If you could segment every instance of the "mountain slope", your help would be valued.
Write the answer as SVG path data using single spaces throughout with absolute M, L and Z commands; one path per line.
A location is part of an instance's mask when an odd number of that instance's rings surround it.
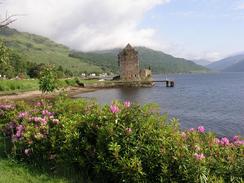
M 7 28 L 0 29 L 0 39 L 4 41 L 8 47 L 22 54 L 26 61 L 38 63 L 49 63 L 57 65 L 69 70 L 73 72 L 102 72 L 102 70 L 97 66 L 92 65 L 81 59 L 77 59 L 75 58 L 69 57 L 69 48 L 62 45 L 54 42 L 47 38 L 40 36 L 32 34 L 17 31 L 17 30 L 6 27 Z
M 202 66 L 206 66 L 210 64 L 211 64 L 211 62 L 207 60 L 201 59 L 197 60 L 193 60 L 193 62 L 197 64 Z
M 244 58 L 243 60 L 238 62 L 238 63 L 232 65 L 224 69 L 223 71 L 228 72 L 244 72 Z
M 228 69 L 229 67 L 231 71 L 232 69 L 232 72 L 235 72 L 235 69 L 233 69 L 237 67 L 233 66 L 244 60 L 244 54 L 242 54 L 240 55 L 231 56 L 221 60 L 208 65 L 206 66 L 210 69 L 220 71 L 226 71 L 230 70 Z M 237 68 L 237 70 L 241 70 L 244 71 L 244 70 L 243 66 L 242 68 Z
M 139 53 L 140 64 L 142 68 L 146 68 L 151 67 L 153 72 L 156 73 L 169 73 L 192 72 L 205 72 L 209 70 L 204 67 L 200 66 L 191 61 L 180 58 L 176 58 L 170 55 L 168 55 L 160 51 L 156 51 L 148 48 L 142 47 L 136 47 L 136 49 Z M 118 63 L 117 56 L 121 49 L 115 49 L 111 50 L 92 52 L 80 52 L 72 51 L 71 56 L 75 58 L 79 58 L 87 61 L 92 64 L 97 65 L 103 68 L 109 67 L 114 72 L 118 72 Z

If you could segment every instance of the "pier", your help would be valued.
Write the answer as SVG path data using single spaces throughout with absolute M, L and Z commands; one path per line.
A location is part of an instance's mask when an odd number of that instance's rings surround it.
M 166 83 L 166 87 L 174 87 L 175 83 L 173 80 L 155 80 L 151 82 L 155 82 Z

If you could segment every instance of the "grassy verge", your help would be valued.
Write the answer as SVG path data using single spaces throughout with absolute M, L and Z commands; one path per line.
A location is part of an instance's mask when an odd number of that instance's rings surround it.
M 3 95 L 9 95 L 21 92 L 32 91 L 38 90 L 39 88 L 38 80 L 36 79 L 34 80 L 0 80 L 0 96 Z M 69 86 L 78 86 L 75 78 L 70 78 L 72 79 L 60 79 L 58 82 L 59 88 L 65 88 Z M 93 81 L 82 81 L 84 80 L 80 81 L 85 83 L 88 82 L 88 83 Z
M 24 164 L 18 163 L 9 159 L 8 160 L 4 154 L 3 141 L 3 140 L 0 135 L 0 183 L 14 183 L 18 182 L 19 183 L 41 183 L 45 182 L 50 183 L 66 183 L 70 182 L 68 180 L 64 178 L 60 178 L 50 175 L 46 172 L 31 168 Z
M 41 169 L 24 163 L 18 162 L 13 159 L 9 158 L 7 158 L 4 152 L 4 145 L 3 138 L 0 133 L 0 183 L 44 183 L 42 182 L 49 183 L 82 183 L 84 182 L 83 178 L 81 174 L 77 174 L 74 169 L 65 167 L 64 165 L 59 168 L 58 170 L 51 172 L 47 171 L 51 169 Z
M 3 93 L 3 94 L 6 93 L 6 94 L 12 92 L 28 91 L 37 90 L 38 88 L 38 80 L 0 80 L 0 94 Z
M 37 172 L 39 171 L 32 170 L 24 165 L 16 163 L 6 159 L 0 159 L 0 183 L 17 183 L 15 182 L 22 183 L 41 183 L 45 182 L 52 183 L 66 183 L 70 182 L 63 178 L 57 178 L 49 175 L 45 173 Z

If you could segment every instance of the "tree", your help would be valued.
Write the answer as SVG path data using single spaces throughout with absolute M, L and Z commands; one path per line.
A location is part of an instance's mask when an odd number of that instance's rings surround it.
M 13 67 L 14 67 L 16 75 L 17 75 L 21 74 L 26 73 L 27 68 L 27 64 L 24 59 L 23 55 L 18 54 L 16 51 L 12 50 L 10 52 L 10 63 L 12 66 Z
M 63 67 L 61 65 L 56 69 L 57 77 L 60 78 L 64 78 L 65 76 Z
M 5 18 L 1 19 L 0 20 L 0 29 L 4 27 L 6 27 L 17 20 L 16 17 L 18 15 L 8 15 L 6 12 Z M 2 4 L 1 1 L 0 4 Z
M 10 78 L 14 77 L 15 73 L 14 69 L 11 64 L 10 61 L 10 51 L 0 39 L 0 75 L 3 76 L 5 75 L 7 78 Z
M 55 73 L 54 68 L 52 65 L 48 65 L 41 73 L 41 75 L 39 79 L 39 88 L 42 92 L 43 93 L 52 92 L 56 89 L 58 89 L 58 84 L 56 71 Z
M 44 68 L 48 67 L 44 64 L 43 63 L 39 64 L 31 63 L 29 61 L 28 65 L 28 69 L 27 74 L 32 78 L 40 78 L 41 76 L 42 71 L 46 69 Z
M 17 16 L 15 15 L 10 15 L 12 16 L 7 16 L 3 19 L 0 20 L 0 29 L 7 26 L 12 23 L 16 21 L 18 19 L 14 18 Z

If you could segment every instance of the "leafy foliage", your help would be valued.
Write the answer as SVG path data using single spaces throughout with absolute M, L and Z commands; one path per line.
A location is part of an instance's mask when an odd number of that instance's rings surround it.
M 10 78 L 14 76 L 14 69 L 10 64 L 10 51 L 4 44 L 0 39 L 0 73 L 2 77 L 4 76 L 8 78 Z
M 57 76 L 54 70 L 54 67 L 50 65 L 49 66 L 44 68 L 41 72 L 39 80 L 39 89 L 44 93 L 48 92 L 52 92 L 59 87 L 58 86 Z
M 110 106 L 100 106 L 93 101 L 83 100 L 73 100 L 62 97 L 56 99 L 48 102 L 39 101 L 33 105 L 21 102 L 14 105 L 5 104 L 0 106 L 0 122 L 7 146 L 8 154 L 20 160 L 38 165 L 48 164 L 52 169 L 62 164 L 72 167 L 77 170 L 77 173 L 82 172 L 86 175 L 87 181 L 90 179 L 101 182 L 243 182 L 244 163 L 243 152 L 244 149 L 243 142 L 237 135 L 231 140 L 225 138 L 217 139 L 213 133 L 205 133 L 205 129 L 201 126 L 196 129 L 190 129 L 182 132 L 179 128 L 178 121 L 174 119 L 167 121 L 167 115 L 159 115 L 157 106 L 153 105 L 140 106 L 136 104 L 115 102 Z

